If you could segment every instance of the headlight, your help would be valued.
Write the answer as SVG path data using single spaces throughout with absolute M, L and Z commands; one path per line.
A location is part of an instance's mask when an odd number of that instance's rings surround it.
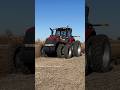
M 45 44 L 45 46 L 54 46 L 54 44 Z

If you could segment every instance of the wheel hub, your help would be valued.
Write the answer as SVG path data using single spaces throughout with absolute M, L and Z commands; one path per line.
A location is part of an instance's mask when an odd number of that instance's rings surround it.
M 69 56 L 71 56 L 72 52 L 71 48 L 70 50 L 69 48 Z
M 79 45 L 78 47 L 78 55 L 80 55 L 81 51 L 81 47 Z

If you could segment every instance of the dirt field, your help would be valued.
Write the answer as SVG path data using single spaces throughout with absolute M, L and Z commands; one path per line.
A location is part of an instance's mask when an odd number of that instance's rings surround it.
M 36 61 L 36 66 L 35 83 L 36 83 L 35 86 L 36 90 L 83 90 L 85 89 L 85 85 L 84 64 L 85 61 L 84 60 L 85 57 L 83 56 L 79 57 L 75 57 L 70 59 L 50 58 L 37 58 Z
M 90 75 L 86 76 L 85 81 L 86 81 L 85 86 L 86 86 L 86 90 L 120 90 L 120 65 L 117 65 L 117 66 L 113 64 L 113 66 L 112 64 L 113 68 L 110 72 L 104 73 L 91 73 Z
M 10 74 L 0 77 L 0 90 L 35 90 L 35 85 L 34 87 L 35 83 L 34 85 L 35 80 L 34 79 L 34 75 L 30 75 L 16 74 Z

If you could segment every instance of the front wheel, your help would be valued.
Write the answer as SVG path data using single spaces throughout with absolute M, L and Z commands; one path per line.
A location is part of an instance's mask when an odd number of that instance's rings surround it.
M 25 74 L 30 73 L 30 70 L 28 68 L 21 59 L 22 55 L 21 57 L 21 52 L 19 52 L 21 51 L 17 52 L 15 56 L 14 61 L 16 72 L 21 72 Z
M 59 58 L 63 58 L 64 56 L 64 49 L 65 45 L 63 44 L 59 44 L 57 48 L 57 55 Z

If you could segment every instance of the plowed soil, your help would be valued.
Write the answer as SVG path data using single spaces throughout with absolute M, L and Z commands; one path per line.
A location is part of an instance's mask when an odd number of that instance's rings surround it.
M 86 90 L 120 90 L 120 65 L 116 65 L 118 66 L 114 65 L 114 62 L 112 66 L 113 66 L 113 69 L 111 71 L 104 73 L 94 73 L 96 72 L 89 74 L 87 77 L 86 75 L 85 81 L 86 83 L 85 84 Z
M 84 68 L 85 56 L 80 56 L 82 57 L 74 57 L 70 59 L 58 58 L 47 58 L 49 57 L 43 58 L 44 57 L 40 58 L 37 58 L 36 61 L 36 67 L 35 82 L 35 86 L 36 90 L 84 90 L 85 88 L 85 75 Z

